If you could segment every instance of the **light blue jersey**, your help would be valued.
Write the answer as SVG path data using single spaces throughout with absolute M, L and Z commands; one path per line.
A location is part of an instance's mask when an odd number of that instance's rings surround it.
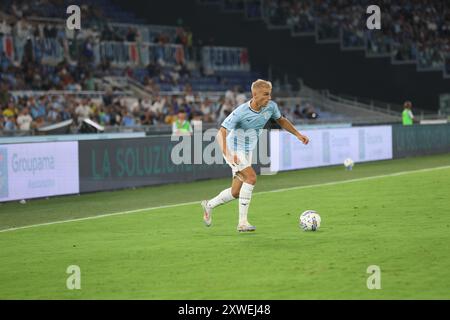
M 243 151 L 248 152 L 253 150 L 257 144 L 258 138 L 268 120 L 271 118 L 277 120 L 281 118 L 281 114 L 276 103 L 270 100 L 267 105 L 257 112 L 250 107 L 250 100 L 238 107 L 223 121 L 222 126 L 223 127 L 230 131 L 227 137 L 227 146 L 229 150 L 238 151 Z

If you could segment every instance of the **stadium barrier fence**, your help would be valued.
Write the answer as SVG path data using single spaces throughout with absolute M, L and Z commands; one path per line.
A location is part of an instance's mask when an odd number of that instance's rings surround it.
M 392 131 L 394 158 L 401 158 L 413 156 L 427 155 L 450 152 L 450 124 L 432 124 L 428 125 L 414 125 L 410 126 L 394 125 L 392 127 Z
M 173 149 L 180 141 L 172 141 L 171 135 L 128 138 L 99 139 L 98 134 L 94 140 L 33 142 L 24 140 L 20 143 L 6 143 L 0 139 L 0 202 L 80 193 L 195 181 L 205 179 L 230 177 L 231 171 L 227 164 L 209 164 L 204 162 L 202 155 L 210 141 L 202 141 L 202 149 L 195 138 L 189 140 L 188 147 L 179 155 L 187 154 L 192 164 L 174 164 L 171 157 Z M 270 171 L 281 171 L 341 164 L 346 157 L 351 157 L 356 162 L 371 161 L 450 152 L 450 124 L 430 124 L 409 126 L 395 125 L 330 128 L 320 128 L 303 130 L 311 139 L 311 143 L 305 147 L 287 133 L 274 130 L 269 134 Z M 266 166 L 259 162 L 254 167 L 259 175 Z M 195 152 L 200 149 L 200 162 L 196 165 L 195 156 Z
M 171 135 L 140 138 L 126 139 L 79 141 L 80 192 L 87 192 L 118 189 L 154 185 L 195 181 L 203 179 L 220 178 L 231 176 L 230 168 L 227 164 L 174 164 L 171 159 L 172 150 L 179 141 L 171 141 Z M 194 139 L 190 139 L 190 150 L 186 150 L 191 157 L 190 162 L 194 163 Z M 202 142 L 204 148 L 206 142 Z

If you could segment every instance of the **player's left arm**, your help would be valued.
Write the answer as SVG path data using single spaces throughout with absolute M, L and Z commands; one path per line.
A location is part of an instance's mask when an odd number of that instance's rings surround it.
M 289 132 L 295 136 L 304 144 L 308 144 L 309 140 L 309 139 L 307 136 L 303 135 L 298 131 L 297 130 L 289 120 L 283 116 L 280 117 L 280 118 L 275 121 L 285 130 Z

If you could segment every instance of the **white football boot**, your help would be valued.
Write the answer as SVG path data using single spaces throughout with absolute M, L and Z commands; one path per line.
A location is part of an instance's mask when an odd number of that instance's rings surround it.
M 247 222 L 244 224 L 239 224 L 237 227 L 237 231 L 242 232 L 252 232 L 256 230 L 256 227 L 251 225 Z
M 203 214 L 203 218 L 204 222 L 207 227 L 211 226 L 212 222 L 212 209 L 208 208 L 207 205 L 208 201 L 207 200 L 203 200 L 201 203 L 201 205 L 203 209 L 204 213 Z

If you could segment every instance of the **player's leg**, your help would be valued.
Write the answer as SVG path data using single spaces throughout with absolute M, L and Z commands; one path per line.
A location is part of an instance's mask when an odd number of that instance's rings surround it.
M 254 231 L 256 228 L 248 223 L 248 211 L 251 199 L 254 186 L 256 183 L 256 173 L 252 167 L 248 166 L 239 172 L 242 178 L 242 183 L 239 194 L 239 218 L 238 231 Z
M 235 177 L 232 182 L 231 187 L 226 189 L 221 192 L 215 197 L 207 201 L 207 207 L 211 209 L 212 209 L 218 206 L 226 203 L 239 197 L 239 193 L 242 182 L 236 177 Z
M 243 176 L 239 173 L 241 172 L 237 172 L 233 179 L 231 187 L 231 192 L 234 198 L 239 198 L 240 191 L 243 183 Z
M 212 222 L 212 209 L 218 206 L 226 203 L 235 199 L 239 197 L 239 193 L 243 182 L 235 175 L 232 182 L 231 187 L 226 189 L 222 191 L 215 197 L 209 200 L 205 200 L 201 202 L 203 208 L 204 214 L 203 218 L 206 226 L 210 226 Z

